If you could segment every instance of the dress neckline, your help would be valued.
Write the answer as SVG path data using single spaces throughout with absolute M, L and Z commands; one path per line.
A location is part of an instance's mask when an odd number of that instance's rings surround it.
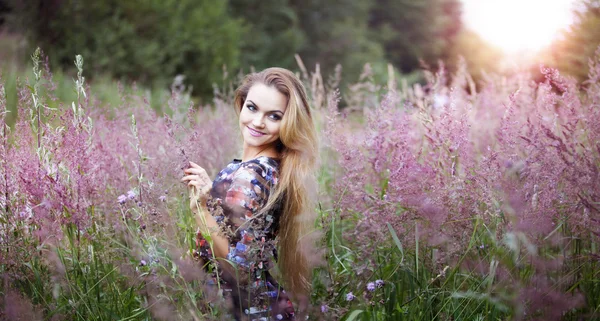
M 242 161 L 242 159 L 236 158 L 233 159 L 233 163 L 237 164 L 246 163 L 263 158 L 266 158 L 275 161 L 278 165 L 280 162 L 280 160 L 281 159 L 268 156 L 258 156 L 258 157 L 250 159 L 246 161 Z

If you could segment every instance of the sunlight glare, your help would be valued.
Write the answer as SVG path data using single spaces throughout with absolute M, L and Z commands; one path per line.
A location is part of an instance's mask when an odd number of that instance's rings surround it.
M 464 16 L 466 25 L 477 32 L 486 40 L 509 53 L 524 51 L 537 51 L 550 44 L 560 29 L 567 27 L 572 21 L 571 11 L 574 0 L 463 0 L 464 6 Z

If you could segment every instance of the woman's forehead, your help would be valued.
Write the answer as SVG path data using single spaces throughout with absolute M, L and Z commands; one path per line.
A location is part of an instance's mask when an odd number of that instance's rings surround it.
M 272 86 L 268 86 L 261 83 L 257 83 L 251 87 L 246 98 L 246 101 L 252 101 L 259 109 L 263 109 L 266 111 L 279 110 L 277 111 L 285 112 L 287 105 L 287 97 Z

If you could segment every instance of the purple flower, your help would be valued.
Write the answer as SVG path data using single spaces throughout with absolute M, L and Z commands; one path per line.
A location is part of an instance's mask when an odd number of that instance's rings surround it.
M 159 201 L 164 202 L 166 201 L 166 197 L 167 196 L 163 195 L 159 197 Z
M 379 279 L 380 280 L 376 280 L 375 283 L 375 284 L 377 288 L 381 288 L 384 284 L 384 281 Z
M 349 292 L 346 296 L 346 300 L 348 301 L 352 301 L 355 297 L 353 293 L 351 292 Z
M 120 195 L 117 200 L 119 202 L 117 203 L 123 204 L 127 201 L 127 197 L 124 195 Z
M 129 190 L 127 193 L 127 198 L 131 200 L 135 199 L 135 195 L 136 196 L 134 191 L 133 190 Z
M 328 306 L 324 304 L 322 305 L 321 306 L 321 312 L 324 313 L 328 312 Z
M 140 262 L 140 266 L 146 266 L 147 264 L 147 262 L 146 261 L 142 259 Z
M 375 283 L 373 282 L 369 282 L 367 285 L 367 290 L 372 292 L 373 291 L 376 289 Z
M 485 244 L 484 246 L 483 244 L 479 246 L 480 249 L 484 249 L 485 248 Z

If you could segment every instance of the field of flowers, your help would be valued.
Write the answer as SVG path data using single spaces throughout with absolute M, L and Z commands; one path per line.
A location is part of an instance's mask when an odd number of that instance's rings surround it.
M 464 66 L 452 76 L 442 69 L 426 73 L 428 84 L 409 86 L 391 76 L 385 85 L 373 83 L 368 65 L 357 84 L 338 91 L 339 73 L 324 80 L 318 69 L 309 73 L 300 62 L 300 74 L 309 91 L 321 140 L 321 165 L 317 174 L 320 190 L 314 234 L 307 238 L 315 264 L 314 287 L 306 313 L 314 320 L 600 320 L 600 49 L 586 83 L 580 85 L 550 69 L 541 69 L 546 79 L 538 84 L 526 73 L 509 76 L 489 75 L 481 84 L 474 84 Z M 0 226 L 1 320 L 226 320 L 218 295 L 207 288 L 202 267 L 194 260 L 195 222 L 187 206 L 186 187 L 179 182 L 188 160 L 203 165 L 212 175 L 237 154 L 241 145 L 231 96 L 238 79 L 227 78 L 215 88 L 212 103 L 196 107 L 186 89 L 176 88 L 167 97 L 130 86 L 117 85 L 117 97 L 95 92 L 84 80 L 85 67 L 80 56 L 74 61 L 79 71 L 73 85 L 73 102 L 56 98 L 56 83 L 38 51 L 33 56 L 33 78 L 16 80 L 15 110 L 9 111 L 8 79 L 0 77 Z

